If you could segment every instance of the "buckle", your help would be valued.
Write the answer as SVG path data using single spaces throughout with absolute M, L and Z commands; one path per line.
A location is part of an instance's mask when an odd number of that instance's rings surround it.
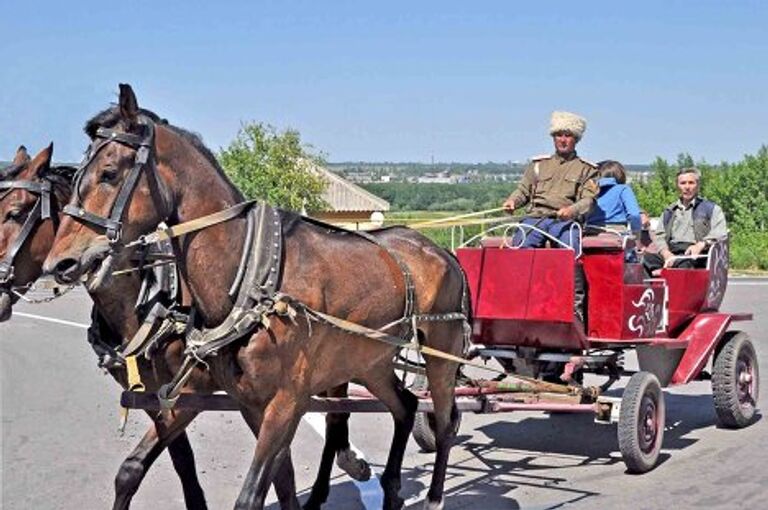
M 14 276 L 14 266 L 3 262 L 0 265 L 0 284 L 5 284 L 9 283 L 13 280 Z

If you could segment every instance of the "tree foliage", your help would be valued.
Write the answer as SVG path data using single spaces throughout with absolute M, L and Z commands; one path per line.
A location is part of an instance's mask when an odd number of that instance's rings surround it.
M 227 174 L 246 197 L 262 199 L 274 205 L 293 210 L 322 210 L 328 207 L 321 195 L 328 184 L 319 173 L 313 170 L 314 166 L 323 164 L 322 158 L 313 152 L 311 147 L 302 143 L 299 132 L 291 129 L 279 132 L 272 126 L 261 123 L 246 123 L 241 128 L 236 137 L 229 146 L 221 150 L 218 157 L 221 164 Z

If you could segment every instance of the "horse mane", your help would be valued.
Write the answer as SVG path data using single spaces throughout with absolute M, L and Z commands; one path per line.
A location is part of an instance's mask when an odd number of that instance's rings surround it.
M 146 117 L 156 124 L 164 126 L 191 144 L 216 170 L 219 174 L 230 186 L 234 190 L 240 195 L 239 190 L 234 185 L 224 171 L 216 157 L 210 149 L 203 143 L 201 135 L 198 134 L 172 124 L 166 119 L 162 118 L 150 110 L 139 108 L 140 114 Z M 115 128 L 120 123 L 121 119 L 120 110 L 118 105 L 112 105 L 112 106 L 100 112 L 86 122 L 84 128 L 84 132 L 93 140 L 99 127 L 109 129 Z
M 19 164 L 13 164 L 5 168 L 0 170 L 0 180 L 9 179 L 15 177 L 26 167 L 27 162 Z

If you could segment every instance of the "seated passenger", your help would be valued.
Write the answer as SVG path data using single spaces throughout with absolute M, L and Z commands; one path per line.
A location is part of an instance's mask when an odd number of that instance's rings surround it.
M 643 263 L 648 273 L 652 274 L 660 268 L 673 266 L 683 268 L 706 267 L 706 258 L 694 258 L 708 251 L 709 246 L 717 240 L 727 237 L 726 219 L 720 207 L 716 204 L 699 196 L 701 174 L 696 167 L 680 169 L 677 174 L 677 187 L 680 195 L 679 200 L 665 209 L 654 236 L 654 242 L 658 248 L 659 253 L 644 253 Z M 693 258 L 676 260 L 674 256 L 688 256 Z
M 593 210 L 587 218 L 587 225 L 604 228 L 621 233 L 632 233 L 635 239 L 639 239 L 641 232 L 640 210 L 635 196 L 631 188 L 626 183 L 626 171 L 621 163 L 611 160 L 599 162 L 598 169 L 600 176 L 598 183 L 600 188 Z M 634 242 L 626 255 L 626 261 L 637 262 L 637 257 L 634 251 Z
M 569 246 L 577 253 L 581 252 L 579 231 L 572 229 L 575 221 L 579 221 L 591 211 L 598 188 L 596 181 L 598 176 L 595 165 L 579 157 L 575 149 L 586 128 L 586 121 L 580 116 L 566 112 L 553 112 L 549 131 L 554 143 L 555 154 L 536 157 L 526 169 L 519 184 L 502 206 L 510 213 L 516 209 L 527 205 L 523 224 L 530 226 L 523 237 L 521 231 L 514 234 L 513 245 L 523 247 L 544 247 L 549 239 L 541 231 Z M 575 264 L 575 313 L 583 323 L 586 283 L 581 264 Z
M 626 183 L 626 171 L 619 161 L 607 160 L 599 163 L 598 168 L 601 177 L 598 182 L 600 190 L 596 198 L 595 206 L 587 219 L 587 224 L 606 228 L 620 232 L 632 232 L 636 238 L 640 237 L 642 227 L 640 215 L 640 209 L 633 191 Z

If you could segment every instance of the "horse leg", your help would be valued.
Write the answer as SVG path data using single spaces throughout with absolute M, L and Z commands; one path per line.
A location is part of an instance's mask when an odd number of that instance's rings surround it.
M 365 481 L 371 477 L 371 470 L 366 460 L 357 456 L 351 448 L 349 441 L 349 431 L 348 427 L 349 413 L 327 413 L 326 418 L 326 429 L 325 440 L 319 469 L 308 500 L 303 506 L 304 510 L 317 510 L 326 502 L 329 493 L 330 479 L 334 455 L 338 466 L 356 480 Z M 348 393 L 348 384 L 343 384 L 325 393 L 329 397 L 346 397 Z
M 249 408 L 243 408 L 242 413 L 257 438 L 257 445 L 252 463 L 235 506 L 236 510 L 263 509 L 270 483 L 274 483 L 275 489 L 282 509 L 299 510 L 301 507 L 296 496 L 295 479 L 289 446 L 299 422 L 301 414 L 297 410 L 294 396 L 281 391 L 271 400 L 263 414 Z
M 383 509 L 388 510 L 397 510 L 403 507 L 404 501 L 399 495 L 401 484 L 401 472 L 402 464 L 408 439 L 413 427 L 418 400 L 411 392 L 405 389 L 390 368 L 387 374 L 378 380 L 379 384 L 366 384 L 367 388 L 392 412 L 394 423 L 394 433 L 386 465 L 380 481 L 384 494 Z
M 115 499 L 112 509 L 119 510 L 128 509 L 132 500 L 148 470 L 163 450 L 168 446 L 175 469 L 181 480 L 187 508 L 205 510 L 207 506 L 202 488 L 197 477 L 192 450 L 184 430 L 193 419 L 197 416 L 198 412 L 178 412 L 171 416 L 165 417 L 159 420 L 155 419 L 153 424 L 133 451 L 122 463 L 115 478 Z
M 428 357 L 426 366 L 429 388 L 434 407 L 436 450 L 436 457 L 430 486 L 424 506 L 425 510 L 441 510 L 443 506 L 443 497 L 444 485 L 451 448 L 455 440 L 456 426 L 459 416 L 455 403 L 455 386 L 457 370 L 456 363 L 441 359 Z

